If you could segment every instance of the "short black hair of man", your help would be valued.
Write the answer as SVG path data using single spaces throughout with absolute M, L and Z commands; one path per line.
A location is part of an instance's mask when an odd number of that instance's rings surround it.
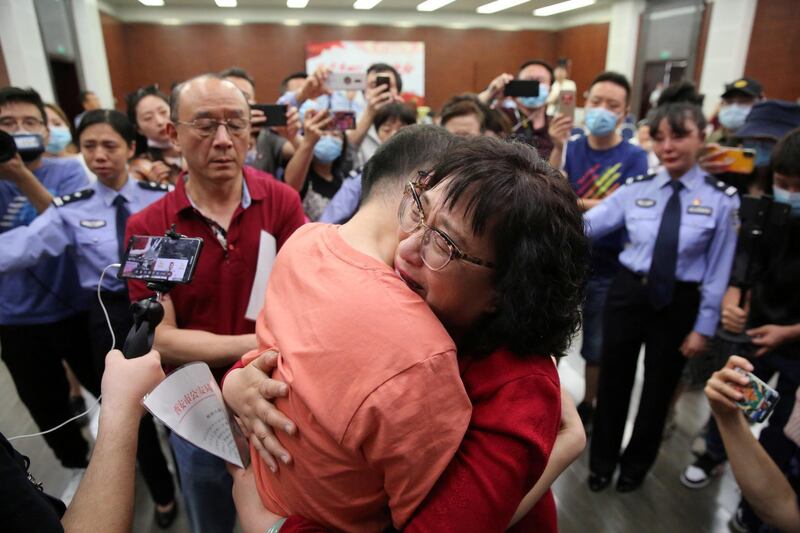
M 432 182 L 447 179 L 441 201 L 445 209 L 463 208 L 473 234 L 487 237 L 494 248 L 493 284 L 496 295 L 496 310 L 481 319 L 458 345 L 469 355 L 482 356 L 505 347 L 519 357 L 547 357 L 564 355 L 574 335 L 580 327 L 580 311 L 587 272 L 589 247 L 577 198 L 568 181 L 539 156 L 534 148 L 524 143 L 504 141 L 489 137 L 471 137 L 447 152 L 433 169 Z
M 402 129 L 380 146 L 364 166 L 362 177 L 362 203 L 379 194 L 391 194 L 404 186 L 407 181 L 416 179 L 418 171 L 428 171 L 436 164 L 440 157 L 458 143 L 459 139 L 440 126 L 430 125 L 412 125 Z
M 296 79 L 301 79 L 305 80 L 309 75 L 304 71 L 299 71 L 291 74 L 285 77 L 281 82 L 279 87 L 281 95 L 283 95 L 287 91 L 289 82 Z
M 771 156 L 771 166 L 773 171 L 781 174 L 787 177 L 800 177 L 800 128 L 796 128 L 785 135 L 776 145 L 773 149 Z
M 625 90 L 626 97 L 625 98 L 625 103 L 628 104 L 631 93 L 631 87 L 627 78 L 622 74 L 611 71 L 604 71 L 595 77 L 588 87 L 587 92 L 590 92 L 592 87 L 597 84 L 603 82 L 607 82 L 612 83 L 621 87 Z
M 242 68 L 233 66 L 224 70 L 218 73 L 223 78 L 233 77 L 243 79 L 247 81 L 255 88 L 255 83 L 254 79 L 250 76 L 248 72 Z
M 672 103 L 687 103 L 699 106 L 703 105 L 704 96 L 698 93 L 695 84 L 689 81 L 683 81 L 678 83 L 672 84 L 664 89 L 657 101 L 657 106 Z
M 116 110 L 100 109 L 87 111 L 83 116 L 77 129 L 76 136 L 79 142 L 82 134 L 88 127 L 98 124 L 107 124 L 125 140 L 126 144 L 130 147 L 136 139 L 136 128 L 122 112 Z
M 538 65 L 543 67 L 549 72 L 551 85 L 555 79 L 554 75 L 554 71 L 551 65 L 543 60 L 535 59 L 524 62 L 518 69 L 518 73 L 520 72 L 529 66 L 534 65 Z
M 699 132 L 703 134 L 707 122 L 701 108 L 697 105 L 686 102 L 678 102 L 658 106 L 649 113 L 647 117 L 651 137 L 655 136 L 662 121 L 666 120 L 672 131 L 679 135 L 686 135 L 688 131 L 685 126 L 687 120 L 694 122 Z
M 0 89 L 0 107 L 4 106 L 10 103 L 19 102 L 28 103 L 37 107 L 41 115 L 43 123 L 46 126 L 48 122 L 44 104 L 38 92 L 31 88 L 21 88 L 12 86 L 8 86 Z
M 395 68 L 388 64 L 384 63 L 376 63 L 369 66 L 367 70 L 368 75 L 373 72 L 380 74 L 380 73 L 391 72 L 394 76 L 396 82 L 397 88 L 398 93 L 402 92 L 402 79 L 399 73 Z
M 373 121 L 373 126 L 377 131 L 381 126 L 387 122 L 396 120 L 407 126 L 412 125 L 416 123 L 416 117 L 414 112 L 405 104 L 395 102 L 391 104 L 385 105 L 378 110 Z

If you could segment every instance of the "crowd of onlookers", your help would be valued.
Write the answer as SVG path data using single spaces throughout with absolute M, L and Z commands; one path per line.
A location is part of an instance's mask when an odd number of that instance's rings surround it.
M 3 516 L 22 529 L 125 530 L 132 514 L 134 469 L 137 462 L 153 499 L 157 525 L 169 528 L 178 513 L 177 487 L 194 531 L 231 531 L 238 516 L 245 531 L 512 529 L 546 531 L 557 529 L 550 484 L 588 446 L 591 491 L 639 489 L 674 426 L 674 405 L 684 390 L 704 385 L 713 415 L 692 447 L 697 459 L 680 475 L 685 488 L 701 491 L 729 462 L 743 495 L 730 527 L 746 532 L 799 529 L 800 372 L 800 104 L 769 99 L 769 88 L 748 77 L 726 83 L 711 117 L 702 113 L 703 96 L 687 81 L 660 88 L 646 117 L 631 116 L 631 82 L 619 72 L 600 72 L 586 88 L 569 80 L 570 61 L 529 60 L 513 73 L 499 73 L 482 92 L 455 95 L 434 113 L 403 102 L 403 77 L 388 63 L 369 66 L 363 91 L 335 91 L 328 88 L 329 69 L 289 74 L 282 82 L 276 104 L 258 105 L 254 78 L 238 67 L 180 82 L 171 89 L 147 85 L 125 97 L 125 112 L 103 109 L 93 92 L 81 93 L 84 112 L 73 118 L 29 88 L 0 88 L 0 131 L 15 139 L 17 155 L 0 153 L 0 352 L 25 406 L 42 431 L 86 411 L 80 386 L 102 399 L 99 434 L 92 455 L 78 420 L 43 436 L 61 464 L 83 480 L 68 509 L 37 487 L 23 459 L 3 437 Z M 170 474 L 153 419 L 137 402 L 167 371 L 196 360 L 209 365 L 251 446 L 253 464 L 242 472 L 172 432 L 168 437 L 178 479 Z M 192 281 L 166 295 L 152 355 L 126 362 L 118 353 L 132 324 L 129 303 L 152 295 L 144 283 L 103 273 L 121 260 L 132 235 L 162 235 L 173 223 L 181 234 L 206 241 Z M 560 390 L 555 364 L 580 330 L 586 392 L 577 406 Z M 751 372 L 781 396 L 757 440 L 740 408 L 753 386 Z M 623 449 L 623 435 L 640 353 L 644 344 L 644 383 L 631 437 Z M 270 274 L 265 296 L 252 280 Z

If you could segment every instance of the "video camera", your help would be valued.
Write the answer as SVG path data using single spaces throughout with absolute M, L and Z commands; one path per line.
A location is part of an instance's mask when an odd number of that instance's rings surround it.
M 4 163 L 12 159 L 18 152 L 25 163 L 33 161 L 45 151 L 44 141 L 41 135 L 37 134 L 16 134 L 12 135 L 0 130 L 0 163 Z

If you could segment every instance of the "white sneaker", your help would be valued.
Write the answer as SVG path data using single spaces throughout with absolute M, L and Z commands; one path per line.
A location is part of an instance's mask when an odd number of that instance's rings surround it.
M 64 502 L 66 506 L 69 506 L 77 490 L 81 480 L 86 472 L 86 468 L 71 468 L 73 469 L 68 469 L 70 473 L 66 487 L 62 493 L 60 499 Z
M 691 465 L 687 466 L 680 477 L 681 483 L 688 488 L 695 489 L 703 488 L 710 483 L 712 478 L 720 473 L 723 469 L 724 461 L 717 461 L 707 454 L 703 454 Z

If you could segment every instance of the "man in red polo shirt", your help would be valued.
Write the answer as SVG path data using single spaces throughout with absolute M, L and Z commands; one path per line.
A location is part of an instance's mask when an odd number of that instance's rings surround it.
M 156 330 L 155 347 L 161 354 L 165 365 L 176 366 L 195 361 L 205 361 L 218 377 L 245 353 L 256 347 L 254 319 L 260 309 L 251 308 L 263 302 L 263 287 L 255 290 L 257 301 L 252 298 L 257 267 L 269 262 L 286 240 L 305 220 L 297 192 L 261 172 L 243 165 L 250 134 L 250 109 L 241 91 L 232 83 L 214 75 L 205 75 L 180 84 L 172 94 L 170 134 L 173 143 L 180 148 L 189 170 L 177 180 L 176 189 L 128 220 L 127 235 L 163 235 L 173 223 L 181 234 L 205 239 L 192 283 L 175 287 L 163 301 L 165 317 Z M 173 433 L 170 438 L 180 476 L 182 491 L 193 532 L 232 532 L 235 520 L 235 510 L 231 496 L 231 480 L 222 460 L 190 444 Z M 142 282 L 130 282 L 129 289 L 132 302 L 151 295 Z

